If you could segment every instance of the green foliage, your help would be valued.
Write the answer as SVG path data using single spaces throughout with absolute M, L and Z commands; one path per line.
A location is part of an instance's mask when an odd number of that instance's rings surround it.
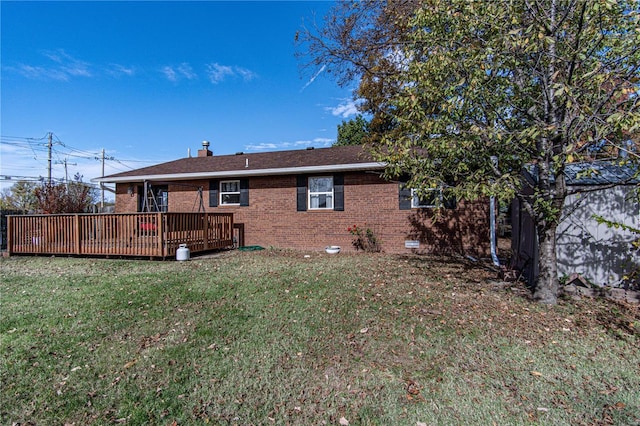
M 18 181 L 9 188 L 4 190 L 0 198 L 0 209 L 5 210 L 10 210 L 26 212 L 34 211 L 36 208 L 37 200 L 34 192 L 37 186 L 37 184 L 33 182 L 23 181 Z
M 521 192 L 521 182 L 518 177 L 526 164 L 537 164 L 537 180 L 531 189 L 536 191 L 530 206 L 537 221 L 548 220 L 557 216 L 558 200 L 566 195 L 562 173 L 568 154 L 573 153 L 585 140 L 613 136 L 630 131 L 640 123 L 637 101 L 628 95 L 638 92 L 637 76 L 640 57 L 638 50 L 638 14 L 631 4 L 601 7 L 603 2 L 595 1 L 541 3 L 530 9 L 525 2 L 462 1 L 433 1 L 416 10 L 410 20 L 412 31 L 402 53 L 404 68 L 397 78 L 405 83 L 402 90 L 395 94 L 391 103 L 399 128 L 388 134 L 378 154 L 399 170 L 409 165 L 416 184 L 429 184 L 452 176 L 460 195 L 470 198 L 493 195 L 508 199 Z
M 358 114 L 355 118 L 348 121 L 344 121 L 338 125 L 338 133 L 337 140 L 334 146 L 359 145 L 365 144 L 368 133 L 368 123 L 362 115 Z
M 540 235 L 554 233 L 560 211 L 568 192 L 563 172 L 566 163 L 579 160 L 593 143 L 618 144 L 636 134 L 640 128 L 639 78 L 640 62 L 640 7 L 635 0 L 546 0 L 540 1 L 428 0 L 423 2 L 345 2 L 327 19 L 325 29 L 317 38 L 309 37 L 309 53 L 316 61 L 344 79 L 359 78 L 360 84 L 357 94 L 364 98 L 362 109 L 393 124 L 372 147 L 378 159 L 389 164 L 385 175 L 391 179 L 408 173 L 412 188 L 426 188 L 445 185 L 459 198 L 472 199 L 494 195 L 507 203 L 517 196 L 534 221 Z M 557 277 L 553 276 L 555 260 L 545 257 L 554 250 L 548 250 L 540 257 L 547 275 L 543 280 L 557 292 Z M 524 181 L 521 177 L 525 166 L 531 166 L 534 178 Z

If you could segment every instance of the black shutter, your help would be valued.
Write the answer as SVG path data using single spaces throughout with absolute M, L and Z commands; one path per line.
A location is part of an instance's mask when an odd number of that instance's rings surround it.
M 334 175 L 333 179 L 334 191 L 334 211 L 344 211 L 344 177 L 341 173 L 337 175 Z
M 144 202 L 145 201 L 144 186 L 140 185 L 138 186 L 137 187 L 137 211 L 139 212 L 143 212 L 145 207 Z
M 217 207 L 218 205 L 218 199 L 219 181 L 217 180 L 210 180 L 209 185 L 209 207 Z
M 297 211 L 307 211 L 307 177 L 303 175 L 297 175 Z
M 410 210 L 411 208 L 412 197 L 411 192 L 411 188 L 407 187 L 406 184 L 400 183 L 399 186 L 399 210 Z
M 249 206 L 249 180 L 247 179 L 240 179 L 240 206 Z

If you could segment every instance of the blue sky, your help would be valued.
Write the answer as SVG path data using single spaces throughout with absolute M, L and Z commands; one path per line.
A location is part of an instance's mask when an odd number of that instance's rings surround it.
M 47 132 L 54 133 L 52 177 L 60 179 L 68 175 L 82 173 L 85 182 L 101 175 L 102 162 L 98 158 L 102 149 L 106 150 L 105 175 L 188 156 L 188 148 L 194 156 L 204 140 L 209 140 L 214 154 L 331 146 L 337 135 L 337 125 L 355 114 L 349 88 L 341 88 L 323 73 L 300 72 L 300 60 L 295 58 L 294 36 L 297 30 L 321 20 L 333 2 L 216 1 L 182 2 L 51 2 L 1 1 L 1 109 L 0 184 L 4 188 L 12 184 L 7 178 L 47 176 Z

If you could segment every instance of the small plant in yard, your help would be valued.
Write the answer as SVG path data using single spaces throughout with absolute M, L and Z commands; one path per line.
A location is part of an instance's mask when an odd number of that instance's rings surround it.
M 357 250 L 362 250 L 370 253 L 377 252 L 381 252 L 381 247 L 379 239 L 376 236 L 373 230 L 365 223 L 364 227 L 360 227 L 354 224 L 352 227 L 348 227 L 347 230 L 350 234 L 354 236 L 352 244 Z

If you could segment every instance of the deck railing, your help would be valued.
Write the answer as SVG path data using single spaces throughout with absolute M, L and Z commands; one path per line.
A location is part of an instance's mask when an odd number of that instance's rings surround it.
M 162 258 L 175 256 L 180 244 L 186 244 L 192 253 L 233 247 L 233 215 L 224 213 L 123 213 L 121 214 L 73 214 L 51 215 L 24 215 L 8 217 L 7 246 L 8 254 L 63 254 L 109 256 L 144 256 Z

